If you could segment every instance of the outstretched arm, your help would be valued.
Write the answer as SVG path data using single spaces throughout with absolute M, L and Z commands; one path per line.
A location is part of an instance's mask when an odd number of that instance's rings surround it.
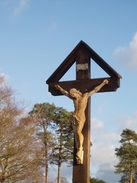
M 69 97 L 69 93 L 61 87 L 59 85 L 55 85 L 56 89 L 57 89 L 63 94 Z
M 96 87 L 91 91 L 88 93 L 88 96 L 90 96 L 99 91 L 104 85 L 108 84 L 108 82 L 109 82 L 106 78 L 101 84 Z

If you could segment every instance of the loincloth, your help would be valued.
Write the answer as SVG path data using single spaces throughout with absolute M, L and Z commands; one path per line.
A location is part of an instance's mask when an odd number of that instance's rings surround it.
M 85 117 L 78 117 L 76 114 L 72 113 L 70 120 L 71 124 L 75 126 L 76 126 L 81 123 L 84 124 L 85 122 Z

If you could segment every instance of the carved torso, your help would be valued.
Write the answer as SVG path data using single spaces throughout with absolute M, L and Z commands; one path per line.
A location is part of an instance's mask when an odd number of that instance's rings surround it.
M 76 115 L 78 119 L 82 119 L 85 120 L 85 112 L 87 105 L 88 99 L 87 95 L 81 95 L 83 96 L 78 96 L 75 98 L 73 98 L 74 106 L 75 110 L 74 111 L 75 116 Z

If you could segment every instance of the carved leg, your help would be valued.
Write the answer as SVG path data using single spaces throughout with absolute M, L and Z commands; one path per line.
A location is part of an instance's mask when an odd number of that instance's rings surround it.
M 79 137 L 77 133 L 78 124 L 76 119 L 72 116 L 71 119 L 70 117 L 72 127 L 74 131 L 75 141 L 77 151 L 78 150 L 80 146 Z
M 84 137 L 82 133 L 83 128 L 85 121 L 86 120 L 80 120 L 76 117 L 78 116 L 72 115 L 71 118 L 70 118 L 73 129 L 74 130 L 75 140 L 77 151 L 76 156 L 77 164 L 83 164 L 83 153 L 84 155 L 83 147 Z
M 76 132 L 77 139 L 78 143 L 78 149 L 76 150 L 80 151 L 84 149 L 83 148 L 84 137 L 81 131 L 81 130 L 78 129 Z
M 77 162 L 77 164 L 83 164 L 83 152 L 84 154 L 83 149 L 83 145 L 84 137 L 81 131 L 82 130 L 77 130 L 76 136 L 77 138 L 76 137 L 78 145 L 76 156 Z

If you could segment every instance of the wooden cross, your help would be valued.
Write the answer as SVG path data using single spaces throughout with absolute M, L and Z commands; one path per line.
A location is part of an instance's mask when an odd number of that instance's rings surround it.
M 98 92 L 105 92 L 116 91 L 120 86 L 120 78 L 123 78 L 110 66 L 92 49 L 91 49 L 85 42 L 81 41 L 79 43 L 66 58 L 62 63 L 49 78 L 46 82 L 49 86 L 49 92 L 51 92 L 51 94 L 55 96 L 62 95 L 62 92 L 55 87 L 58 85 L 66 91 L 69 93 L 70 89 L 74 88 L 78 90 L 82 93 L 88 92 L 92 90 L 106 79 L 109 80 L 109 83 L 101 88 Z M 76 143 L 75 142 L 74 148 L 73 169 L 73 183 L 89 183 L 90 179 L 90 99 L 89 97 L 87 106 L 85 112 L 86 120 L 82 131 L 84 138 L 83 149 L 84 153 L 83 162 L 79 164 L 76 160 L 76 154 L 77 152 L 76 147 Z M 101 78 L 91 79 L 90 77 L 91 73 L 90 64 L 91 59 L 97 63 L 109 76 L 110 77 L 105 78 Z M 59 81 L 62 77 L 69 69 L 76 61 L 76 80 L 61 82 L 63 81 Z

